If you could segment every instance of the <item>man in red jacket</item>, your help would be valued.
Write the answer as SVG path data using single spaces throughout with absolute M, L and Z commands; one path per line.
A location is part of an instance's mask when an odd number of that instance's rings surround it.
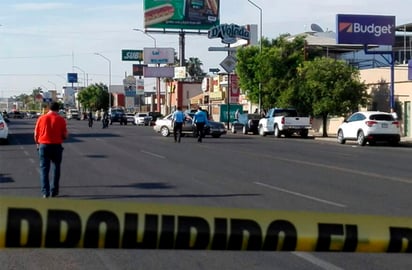
M 59 105 L 56 101 L 50 104 L 50 111 L 38 118 L 34 132 L 34 139 L 37 146 L 40 162 L 41 191 L 44 198 L 53 197 L 57 196 L 59 192 L 60 168 L 62 160 L 62 156 L 63 150 L 62 143 L 68 136 L 66 121 L 63 117 L 59 115 Z M 49 183 L 49 173 L 51 165 L 53 165 L 53 181 Z

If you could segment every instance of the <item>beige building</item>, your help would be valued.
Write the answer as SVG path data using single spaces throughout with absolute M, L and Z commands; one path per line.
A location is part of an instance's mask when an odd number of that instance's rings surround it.
M 371 96 L 371 103 L 367 108 L 363 108 L 360 110 L 376 110 L 389 112 L 390 108 L 389 102 L 390 96 L 391 72 L 389 67 L 382 68 L 377 68 L 360 70 L 361 80 L 368 85 L 368 92 Z M 394 97 L 396 105 L 396 111 L 401 122 L 401 128 L 402 136 L 412 137 L 411 127 L 412 123 L 410 117 L 411 113 L 412 89 L 412 81 L 408 80 L 408 64 L 395 65 L 394 86 Z M 333 136 L 337 133 L 337 129 L 344 119 L 344 118 L 331 117 L 328 122 L 328 135 Z M 316 132 L 322 132 L 323 128 L 321 119 L 316 119 L 313 123 L 313 130 Z

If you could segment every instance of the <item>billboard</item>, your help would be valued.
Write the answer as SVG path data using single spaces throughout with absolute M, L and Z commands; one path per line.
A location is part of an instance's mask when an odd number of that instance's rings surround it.
M 122 61 L 142 61 L 143 59 L 143 51 L 141 50 L 123 49 L 125 50 L 122 50 Z
M 337 17 L 337 44 L 360 44 L 393 45 L 395 40 L 395 33 L 396 29 L 395 20 L 395 16 L 367 15 L 360 15 L 338 14 Z
M 174 78 L 174 67 L 144 67 L 143 72 L 144 77 L 149 78 Z
M 144 0 L 144 28 L 159 28 L 164 29 L 168 28 L 177 29 L 184 29 L 207 30 L 213 26 L 220 24 L 219 12 L 220 0 Z
M 173 64 L 174 62 L 174 48 L 144 48 L 144 52 L 143 56 L 145 65 L 146 64 Z

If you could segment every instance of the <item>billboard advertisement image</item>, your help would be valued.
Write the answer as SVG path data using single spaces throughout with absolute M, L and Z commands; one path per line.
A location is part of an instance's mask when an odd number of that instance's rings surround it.
M 165 29 L 169 28 L 174 29 L 184 29 L 207 30 L 213 26 L 220 24 L 219 11 L 219 0 L 144 0 L 144 28 L 158 28 Z
M 337 14 L 337 44 L 360 44 L 393 45 L 395 40 L 395 33 L 396 29 L 395 20 L 395 16 L 366 15 L 349 15 Z

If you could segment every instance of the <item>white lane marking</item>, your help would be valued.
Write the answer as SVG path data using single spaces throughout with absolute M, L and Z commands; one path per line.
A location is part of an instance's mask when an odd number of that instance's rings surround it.
M 33 158 L 29 158 L 29 161 L 34 164 L 35 164 L 35 160 Z
M 320 268 L 328 270 L 343 270 L 343 268 L 341 268 L 335 265 L 320 259 L 308 253 L 298 252 L 293 252 L 291 253 L 298 257 L 299 257 L 319 267 Z
M 29 156 L 30 155 L 27 150 L 24 150 L 23 153 L 27 156 Z
M 257 185 L 258 185 L 271 189 L 286 193 L 296 196 L 308 199 L 326 204 L 344 208 L 347 207 L 346 205 L 330 201 L 315 197 L 311 196 L 301 193 L 292 191 L 278 187 L 271 185 L 259 182 L 253 182 Z
M 161 155 L 156 154 L 151 152 L 147 152 L 147 151 L 142 150 L 139 152 L 146 154 L 156 157 L 163 159 L 166 159 L 166 157 Z

